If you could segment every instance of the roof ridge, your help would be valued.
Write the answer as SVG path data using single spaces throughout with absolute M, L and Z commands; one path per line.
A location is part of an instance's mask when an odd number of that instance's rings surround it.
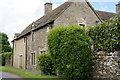
M 110 13 L 116 14 L 117 13 L 105 11 L 99 10 L 94 10 L 97 11 L 103 12 Z
M 45 25 L 46 24 L 51 22 L 57 19 L 60 15 L 61 14 L 74 2 L 66 2 L 62 4 L 56 8 L 46 15 L 44 15 L 40 18 L 35 21 L 32 22 L 34 22 L 36 26 L 35 30 Z M 31 27 L 32 23 L 26 27 L 20 34 L 18 37 L 19 38 L 20 38 L 25 35 L 29 33 L 30 33 L 31 29 Z M 67 5 L 66 6 L 66 4 L 67 4 Z
M 35 21 L 35 22 L 39 20 L 44 17 L 49 15 L 59 8 L 66 3 L 74 3 L 72 2 L 66 2 L 57 7 L 46 15 L 44 15 L 40 18 Z M 65 11 L 70 5 L 64 9 Z

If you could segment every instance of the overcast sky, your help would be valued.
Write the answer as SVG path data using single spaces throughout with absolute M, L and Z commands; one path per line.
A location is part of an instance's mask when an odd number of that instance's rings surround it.
M 10 42 L 13 38 L 15 33 L 20 33 L 22 31 L 30 24 L 34 21 L 38 19 L 42 16 L 44 15 L 44 3 L 50 1 L 50 0 L 0 0 L 0 32 L 3 32 L 7 34 L 9 38 L 9 40 Z M 92 5 L 95 9 L 100 10 L 106 11 L 115 12 L 115 3 L 116 5 L 119 0 L 88 0 Z M 57 7 L 61 4 L 65 2 L 66 1 L 68 0 L 51 0 L 52 4 L 53 2 L 53 9 Z

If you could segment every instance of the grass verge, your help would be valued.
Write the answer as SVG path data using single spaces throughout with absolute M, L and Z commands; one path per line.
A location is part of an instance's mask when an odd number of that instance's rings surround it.
M 26 70 L 18 69 L 13 67 L 7 66 L 0 66 L 0 71 L 5 72 L 10 72 L 14 73 L 18 75 L 22 78 L 59 78 L 57 76 L 43 75 L 40 74 L 40 72 L 34 72 Z

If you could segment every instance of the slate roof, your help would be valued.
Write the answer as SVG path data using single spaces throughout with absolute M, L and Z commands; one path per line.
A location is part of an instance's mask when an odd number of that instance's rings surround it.
M 36 28 L 42 27 L 47 24 L 53 21 L 57 18 L 58 18 L 58 16 L 66 10 L 72 3 L 73 2 L 65 2 L 65 3 L 61 5 L 48 14 L 46 15 L 45 15 L 33 23 L 37 26 Z M 25 31 L 22 31 L 18 38 L 20 38 L 25 35 L 31 32 L 32 26 L 32 24 L 31 24 L 25 29 L 23 30 Z
M 59 17 L 59 15 L 60 15 L 74 2 L 65 2 L 65 3 L 61 5 L 49 13 L 50 14 L 45 15 L 39 19 L 34 22 L 35 26 L 36 26 L 35 29 L 37 29 L 44 26 L 49 23 L 53 21 Z M 108 20 L 110 18 L 115 16 L 117 14 L 103 11 L 94 10 L 91 5 L 87 2 L 90 7 L 91 7 L 93 11 L 99 19 L 101 18 L 103 20 Z M 31 33 L 32 28 L 32 24 L 34 23 L 30 24 L 26 29 L 24 29 L 18 37 L 17 39 L 18 39 L 30 33 Z
M 116 13 L 108 12 L 104 11 L 100 11 L 96 10 L 96 12 L 103 21 L 106 21 L 110 19 L 111 18 L 116 16 Z

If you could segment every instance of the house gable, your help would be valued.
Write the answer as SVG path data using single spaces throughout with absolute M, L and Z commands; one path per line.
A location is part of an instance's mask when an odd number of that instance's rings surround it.
M 54 22 L 54 26 L 63 25 L 75 24 L 79 25 L 77 24 L 82 23 L 86 25 L 87 26 L 91 26 L 97 23 L 95 22 L 97 21 L 102 22 L 101 18 L 97 15 L 93 8 L 92 9 L 90 5 L 88 5 L 88 2 L 73 2 L 72 5 L 71 5 L 57 18 Z

